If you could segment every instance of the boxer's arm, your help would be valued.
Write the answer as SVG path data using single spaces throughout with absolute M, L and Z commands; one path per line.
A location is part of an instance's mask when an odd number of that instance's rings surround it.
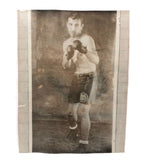
M 86 55 L 89 60 L 93 63 L 97 65 L 99 62 L 99 57 L 97 53 L 94 40 L 90 37 L 88 37 L 87 44 L 87 54 Z
M 69 68 L 70 68 L 72 63 L 72 59 L 67 60 L 67 55 L 66 57 L 67 52 L 64 52 L 63 58 L 62 65 L 64 69 Z
M 70 59 L 69 61 L 67 58 L 66 43 L 64 41 L 63 46 L 63 54 L 64 52 L 63 56 L 62 65 L 64 69 L 72 67 L 71 66 L 72 61 L 71 63 L 72 60 Z

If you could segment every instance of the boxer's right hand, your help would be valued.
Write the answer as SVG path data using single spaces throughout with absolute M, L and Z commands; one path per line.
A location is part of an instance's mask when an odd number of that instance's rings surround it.
M 66 53 L 67 59 L 68 60 L 72 58 L 74 54 L 74 50 L 75 50 L 73 46 L 72 45 L 68 45 L 67 50 L 67 55 Z

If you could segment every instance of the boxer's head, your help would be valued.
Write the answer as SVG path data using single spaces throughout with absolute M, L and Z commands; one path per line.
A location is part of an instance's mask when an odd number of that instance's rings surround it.
M 67 24 L 68 32 L 71 37 L 75 37 L 79 36 L 82 32 L 84 25 L 83 21 L 84 21 L 82 16 L 78 13 L 70 13 L 72 14 L 68 17 L 67 22 Z

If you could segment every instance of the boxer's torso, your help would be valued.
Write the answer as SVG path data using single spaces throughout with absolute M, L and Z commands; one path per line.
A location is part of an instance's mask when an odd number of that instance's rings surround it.
M 76 74 L 83 73 L 95 72 L 96 70 L 96 65 L 88 60 L 87 56 L 84 54 L 80 54 L 82 53 L 78 54 L 77 61 L 75 62 L 76 68 L 75 74 L 76 72 Z M 76 38 L 70 38 L 65 41 L 64 50 L 65 51 L 67 50 L 67 46 L 69 45 L 73 45 L 73 41 L 76 40 L 80 40 L 82 44 L 82 45 L 87 47 L 87 46 L 89 42 L 89 38 L 91 38 L 91 37 L 85 34 L 81 35 L 80 37 Z

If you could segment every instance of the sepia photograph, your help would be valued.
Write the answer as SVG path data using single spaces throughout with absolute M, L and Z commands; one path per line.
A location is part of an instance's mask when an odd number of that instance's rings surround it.
M 112 122 L 113 83 L 114 63 L 115 40 L 116 22 L 116 12 L 92 12 L 46 11 L 33 11 L 36 19 L 36 21 L 32 21 L 36 31 L 32 33 L 33 38 L 32 42 L 33 46 L 32 74 L 33 82 L 33 137 L 33 152 L 111 152 Z
M 123 62 L 127 61 L 128 54 L 123 54 L 119 57 L 119 15 L 117 11 L 76 11 L 54 10 L 30 10 L 32 11 L 20 12 L 19 17 L 19 47 L 19 85 L 21 90 L 19 92 L 19 139 L 20 151 L 25 152 L 58 153 L 109 153 L 118 151 L 122 153 L 124 149 L 125 127 L 125 120 L 124 120 L 126 108 L 126 89 L 124 94 L 118 91 L 124 91 L 124 86 L 127 90 L 127 75 L 122 72 L 124 68 L 127 73 L 128 66 Z M 29 82 L 26 83 L 27 94 L 23 94 L 24 82 L 21 84 L 21 80 L 24 75 L 28 76 Z M 28 115 L 26 125 L 22 124 L 23 114 Z M 25 53 L 28 60 L 21 59 Z M 24 131 L 27 131 L 26 140 L 24 140 Z M 23 70 L 22 67 L 26 63 L 27 68 Z M 25 41 L 25 34 L 28 42 Z M 120 129 L 121 134 L 117 133 Z M 122 69 L 119 67 L 121 63 Z M 28 145 L 24 146 L 28 141 Z M 123 107 L 122 111 L 120 107 Z

